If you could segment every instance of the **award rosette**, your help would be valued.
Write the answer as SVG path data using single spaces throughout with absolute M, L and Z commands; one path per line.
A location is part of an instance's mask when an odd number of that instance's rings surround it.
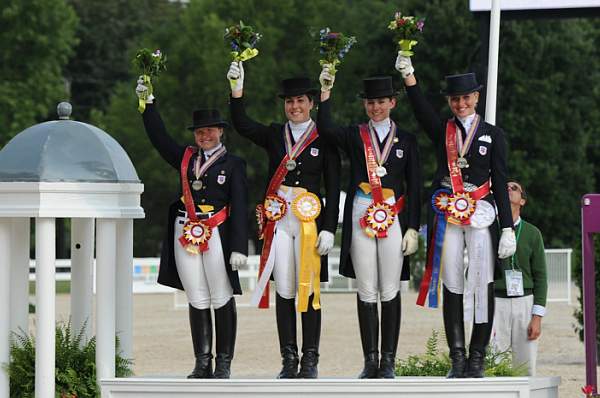
M 186 250 L 194 254 L 198 254 L 198 251 L 203 252 L 208 250 L 208 242 L 212 234 L 212 228 L 211 228 L 200 221 L 187 221 L 183 228 L 183 234 L 180 239 L 184 240 Z
M 470 225 L 475 228 L 486 228 L 490 226 L 495 221 L 496 217 L 496 212 L 494 206 L 485 200 L 478 200 L 476 203 L 476 208 L 474 213 L 470 218 Z
M 277 221 L 281 219 L 285 214 L 287 210 L 287 205 L 285 200 L 280 197 L 276 195 L 268 195 L 265 199 L 263 207 L 265 216 L 269 221 Z
M 361 220 L 361 225 L 365 233 L 368 236 L 372 238 L 385 232 L 394 222 L 395 213 L 390 205 L 384 202 L 372 203 L 367 209 L 365 215 Z
M 317 228 L 315 220 L 319 215 L 321 211 L 321 202 L 317 195 L 309 192 L 305 192 L 298 195 L 292 202 L 291 208 L 293 213 L 299 220 L 301 224 L 300 269 L 299 273 L 298 300 L 297 308 L 299 312 L 306 312 L 308 308 L 311 284 L 313 285 L 314 295 L 312 305 L 315 310 L 320 309 L 320 257 L 316 249 L 316 245 L 318 234 Z
M 468 192 L 457 192 L 450 197 L 448 201 L 447 213 L 448 215 L 448 222 L 459 225 L 465 224 L 473 214 L 475 211 L 476 203 L 475 201 Z

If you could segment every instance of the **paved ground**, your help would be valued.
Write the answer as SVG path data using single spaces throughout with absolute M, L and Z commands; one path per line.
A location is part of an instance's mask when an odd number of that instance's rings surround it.
M 192 369 L 194 361 L 186 308 L 174 309 L 174 299 L 172 294 L 135 295 L 134 302 L 134 354 L 136 375 L 184 376 Z M 561 376 L 560 397 L 581 397 L 580 389 L 585 383 L 585 370 L 584 347 L 573 331 L 573 307 L 563 303 L 548 303 L 548 314 L 544 320 L 538 360 L 538 372 L 540 376 Z M 320 370 L 321 377 L 355 377 L 362 368 L 362 357 L 359 338 L 354 294 L 324 294 L 322 298 L 323 310 Z M 273 378 L 280 369 L 274 309 L 260 310 L 239 305 L 238 310 L 238 339 L 232 373 L 234 378 L 253 377 Z M 421 308 L 415 305 L 416 293 L 403 294 L 402 324 L 398 354 L 400 358 L 424 352 L 426 339 L 431 335 L 432 329 L 442 330 L 441 311 Z M 57 304 L 59 319 L 65 319 L 68 315 L 69 296 L 59 294 Z M 239 300 L 242 304 L 250 295 Z

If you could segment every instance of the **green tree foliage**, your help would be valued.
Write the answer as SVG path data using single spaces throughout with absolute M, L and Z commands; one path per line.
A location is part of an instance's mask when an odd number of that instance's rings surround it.
M 169 131 L 181 143 L 192 142 L 187 127 L 192 109 L 203 106 L 217 107 L 226 115 L 229 89 L 225 76 L 230 60 L 222 35 L 225 27 L 242 19 L 263 34 L 259 56 L 246 63 L 245 97 L 249 115 L 264 123 L 284 120 L 282 101 L 277 98 L 279 81 L 288 76 L 306 74 L 316 82 L 319 71 L 317 45 L 311 34 L 326 26 L 356 36 L 358 41 L 339 69 L 332 98 L 336 120 L 342 124 L 360 122 L 365 118 L 361 103 L 355 95 L 362 90 L 362 78 L 378 74 L 392 74 L 397 87 L 402 87 L 401 77 L 394 69 L 395 45 L 386 27 L 398 6 L 383 1 L 353 2 L 224 0 L 219 2 L 198 0 L 159 21 L 160 28 L 145 35 L 135 47 L 161 48 L 169 57 L 168 71 L 155 82 L 155 94 Z M 600 152 L 592 137 L 597 136 L 600 116 L 593 104 L 597 104 L 600 93 L 592 82 L 597 79 L 599 58 L 593 44 L 598 38 L 598 30 L 591 21 L 575 20 L 518 20 L 502 22 L 499 73 L 498 125 L 505 129 L 510 149 L 509 165 L 511 173 L 522 181 L 531 197 L 523 215 L 541 228 L 548 247 L 572 246 L 579 237 L 579 196 L 595 187 L 594 162 Z M 450 115 L 445 100 L 439 93 L 445 74 L 485 69 L 480 64 L 479 25 L 464 2 L 459 0 L 422 2 L 413 0 L 402 3 L 402 11 L 427 17 L 424 34 L 413 59 L 419 81 L 427 95 L 443 115 Z M 95 119 L 122 143 L 132 158 L 146 187 L 143 202 L 149 219 L 138 224 L 136 252 L 145 255 L 158 254 L 157 243 L 161 237 L 166 205 L 178 189 L 176 172 L 160 160 L 145 138 L 140 118 L 135 113 L 135 71 L 130 71 L 130 81 L 116 87 L 106 112 L 96 114 Z M 259 202 L 266 183 L 266 165 L 263 151 L 229 130 L 225 137 L 228 149 L 247 159 L 252 203 Z M 435 168 L 435 159 L 430 143 L 417 125 L 405 97 L 401 94 L 393 116 L 402 128 L 417 133 L 424 167 L 425 186 L 429 184 Z
M 50 110 L 55 107 L 58 101 L 66 97 L 66 83 L 63 77 L 63 68 L 72 52 L 72 48 L 76 43 L 75 32 L 77 18 L 72 8 L 63 0 L 1 0 L 0 5 L 0 81 L 0 148 L 12 137 L 25 128 L 45 118 Z
M 79 43 L 75 49 L 75 53 L 66 68 L 66 73 L 71 89 L 71 101 L 74 110 L 73 115 L 78 120 L 87 121 L 92 109 L 104 110 L 118 82 L 127 80 L 130 76 L 130 59 L 127 55 L 127 50 L 137 46 L 144 38 L 160 29 L 161 21 L 180 11 L 182 5 L 164 0 L 67 0 L 76 12 L 80 22 L 76 32 Z

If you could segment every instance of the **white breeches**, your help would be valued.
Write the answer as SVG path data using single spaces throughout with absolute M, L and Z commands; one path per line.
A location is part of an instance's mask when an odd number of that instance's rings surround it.
M 495 258 L 493 254 L 491 235 L 488 228 L 474 228 L 470 226 L 460 226 L 448 223 L 445 232 L 442 254 L 442 280 L 447 289 L 452 293 L 465 295 L 465 320 L 471 319 L 475 310 L 476 323 L 487 323 L 487 285 L 494 280 L 493 268 Z M 465 244 L 467 249 L 468 259 L 468 265 L 464 260 L 464 254 Z M 467 271 L 467 285 L 465 289 L 465 271 Z
M 287 206 L 287 211 L 283 218 L 277 221 L 276 227 L 271 248 L 274 259 L 273 277 L 275 282 L 277 294 L 286 299 L 290 299 L 295 298 L 297 290 L 297 281 L 299 277 L 300 267 L 301 227 L 300 222 L 291 210 L 291 203 L 295 197 L 300 191 L 292 189 L 278 190 L 278 195 L 286 200 Z M 313 288 L 311 284 L 311 295 Z
M 402 244 L 402 232 L 398 217 L 395 217 L 394 223 L 387 229 L 387 237 L 381 239 L 368 237 L 360 226 L 359 222 L 372 202 L 372 199 L 357 195 L 353 199 L 352 216 L 352 237 L 350 249 L 350 253 L 356 277 L 358 293 L 361 302 L 376 303 L 379 295 L 382 302 L 389 301 L 395 298 L 400 289 L 400 281 L 403 263 Z M 385 201 L 392 206 L 395 201 L 394 196 Z
M 183 227 L 187 219 L 183 217 L 176 217 L 174 231 L 174 252 L 176 267 L 187 297 L 189 304 L 198 309 L 208 309 L 211 305 L 215 309 L 222 307 L 233 297 L 233 290 L 225 266 L 223 252 L 218 228 L 213 228 L 211 237 L 208 242 L 209 250 L 196 254 L 188 253 L 178 240 L 182 233 Z
M 533 294 L 528 296 L 509 298 L 495 298 L 495 309 L 492 338 L 492 345 L 495 351 L 500 352 L 512 349 L 512 358 L 514 366 L 527 365 L 529 376 L 535 376 L 536 370 L 536 365 L 538 340 L 528 340 L 528 336 L 527 329 L 532 318 Z

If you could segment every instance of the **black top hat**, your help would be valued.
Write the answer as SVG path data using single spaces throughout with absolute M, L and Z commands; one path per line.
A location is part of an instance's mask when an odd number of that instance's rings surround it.
M 281 85 L 281 93 L 277 95 L 281 98 L 283 98 L 303 95 L 305 94 L 314 96 L 320 91 L 312 86 L 310 80 L 306 77 L 296 77 L 282 80 Z
M 481 90 L 484 86 L 477 82 L 475 73 L 467 73 L 465 74 L 450 75 L 445 77 L 446 83 L 446 89 L 441 91 L 442 94 L 448 96 L 453 96 L 467 94 L 477 91 Z
M 193 111 L 193 125 L 188 127 L 188 129 L 193 131 L 198 128 L 207 127 L 227 127 L 230 125 L 221 118 L 219 111 L 215 109 L 201 109 Z
M 359 97 L 365 99 L 373 99 L 387 97 L 393 97 L 397 96 L 400 92 L 394 90 L 391 76 L 377 76 L 364 79 L 363 82 L 364 87 L 364 91 L 358 94 Z

